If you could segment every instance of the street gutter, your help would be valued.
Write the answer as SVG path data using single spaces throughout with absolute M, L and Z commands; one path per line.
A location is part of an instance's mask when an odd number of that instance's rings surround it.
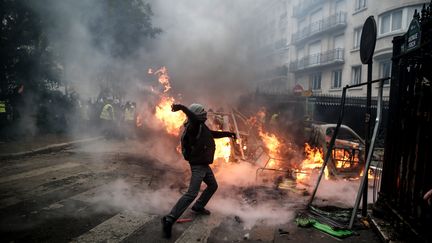
M 34 149 L 27 151 L 0 155 L 0 160 L 9 159 L 15 159 L 27 156 L 38 154 L 48 153 L 61 150 L 67 147 L 79 145 L 92 142 L 99 140 L 103 138 L 102 136 L 98 136 L 100 137 L 89 138 L 78 140 L 73 141 L 65 143 L 54 144 Z

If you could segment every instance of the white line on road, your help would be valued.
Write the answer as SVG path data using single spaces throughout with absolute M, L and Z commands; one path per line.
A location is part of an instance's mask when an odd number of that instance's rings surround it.
M 119 242 L 121 241 L 133 233 L 146 223 L 158 216 L 141 213 L 131 212 L 122 212 L 105 221 L 97 226 L 86 233 L 73 240 L 72 242 Z
M 210 216 L 202 216 L 196 217 L 191 226 L 183 232 L 183 233 L 174 243 L 180 243 L 201 242 L 206 243 L 211 232 L 215 227 L 219 226 L 225 216 L 218 214 L 213 214 Z

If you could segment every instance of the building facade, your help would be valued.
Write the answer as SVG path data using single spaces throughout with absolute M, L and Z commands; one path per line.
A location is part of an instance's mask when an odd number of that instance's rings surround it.
M 251 22 L 254 27 L 254 40 L 251 49 L 256 51 L 255 67 L 258 79 L 258 85 L 257 89 L 261 92 L 278 94 L 288 92 L 290 87 L 288 74 L 288 68 L 285 64 L 290 57 L 290 49 L 289 45 L 293 22 L 290 1 L 272 0 L 257 0 L 253 9 Z
M 341 95 L 343 86 L 366 82 L 367 74 L 367 65 L 362 65 L 360 58 L 360 39 L 364 21 L 370 16 L 374 16 L 377 24 L 377 41 L 373 61 L 373 79 L 390 76 L 391 70 L 392 40 L 394 36 L 403 35 L 407 30 L 415 10 L 420 10 L 427 0 L 298 0 L 291 1 L 287 0 L 274 0 L 275 11 L 271 8 L 263 9 L 262 15 L 269 16 L 275 15 L 273 26 L 279 26 L 284 23 L 277 20 L 282 18 L 281 10 L 286 7 L 286 31 L 282 32 L 276 39 L 272 39 L 275 35 L 266 35 L 266 43 L 271 43 L 281 39 L 286 40 L 285 47 L 287 53 L 279 58 L 273 58 L 267 62 L 275 67 L 286 67 L 288 72 L 286 76 L 286 84 L 288 92 L 294 88 L 301 86 L 305 90 L 310 90 L 309 94 L 316 95 Z M 348 90 L 348 96 L 366 96 L 366 86 Z M 384 96 L 389 94 L 390 81 L 385 83 Z M 372 95 L 377 96 L 377 84 L 373 87 Z M 267 55 L 271 53 L 264 50 L 261 54 Z M 275 28 L 268 24 L 268 28 Z M 257 38 L 264 38 L 260 34 Z

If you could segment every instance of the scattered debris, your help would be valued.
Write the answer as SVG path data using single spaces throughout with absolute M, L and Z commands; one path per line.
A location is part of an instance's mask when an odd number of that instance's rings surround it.
M 278 231 L 280 235 L 288 235 L 289 233 L 289 231 L 284 230 L 280 228 L 279 227 Z
M 237 223 L 242 224 L 243 222 L 241 218 L 239 216 L 235 216 L 234 218 Z
M 367 228 L 370 228 L 370 224 L 367 218 L 363 218 L 360 220 L 363 225 Z
M 296 224 L 300 227 L 313 227 L 323 232 L 336 237 L 341 238 L 345 238 L 349 236 L 353 235 L 353 232 L 351 230 L 341 229 L 336 229 L 326 224 L 321 223 L 316 220 L 316 219 L 305 217 L 300 217 L 296 218 Z

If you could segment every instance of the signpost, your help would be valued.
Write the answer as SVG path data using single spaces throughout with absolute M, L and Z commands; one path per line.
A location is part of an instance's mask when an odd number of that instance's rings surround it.
M 411 22 L 409 26 L 408 30 L 406 34 L 405 47 L 405 52 L 409 52 L 417 49 L 420 47 L 421 39 L 421 30 L 420 25 L 418 19 L 414 18 Z
M 373 56 L 375 48 L 376 42 L 377 32 L 376 23 L 373 16 L 369 16 L 366 20 L 363 26 L 360 45 L 360 58 L 363 64 L 368 64 L 367 83 L 367 96 L 366 103 L 365 126 L 365 155 L 367 155 L 369 151 L 370 147 L 371 116 L 371 110 L 372 72 Z M 369 165 L 365 164 L 363 174 L 363 181 L 361 182 L 363 185 L 363 193 L 362 216 L 365 217 L 367 216 L 367 209 L 368 187 L 368 173 Z M 360 194 L 358 194 L 356 200 L 354 208 L 355 213 L 359 205 L 360 198 Z
M 294 94 L 299 95 L 301 95 L 302 94 L 304 90 L 302 86 L 300 84 L 296 84 L 293 88 L 293 90 L 292 90 Z

